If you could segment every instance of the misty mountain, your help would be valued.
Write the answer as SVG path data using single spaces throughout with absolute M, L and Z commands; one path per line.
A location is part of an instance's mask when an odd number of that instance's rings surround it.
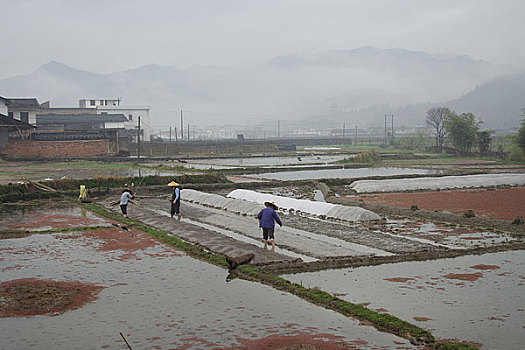
M 425 126 L 427 110 L 433 107 L 448 107 L 457 114 L 471 112 L 476 116 L 476 120 L 483 122 L 481 129 L 509 130 L 518 128 L 521 120 L 525 118 L 524 114 L 525 104 L 525 72 L 497 77 L 487 83 L 481 84 L 459 98 L 447 101 L 431 103 L 430 102 L 396 106 L 387 103 L 383 104 L 372 104 L 368 107 L 346 111 L 339 110 L 310 118 L 310 123 L 317 123 L 318 126 L 322 124 L 340 128 L 344 121 L 350 130 L 354 125 L 371 127 L 384 128 L 384 114 L 394 114 L 396 127 L 405 126 Z M 387 121 L 390 126 L 390 116 Z
M 474 89 L 457 100 L 450 101 L 449 106 L 458 113 L 467 112 L 471 112 L 475 114 L 478 120 L 484 121 L 483 128 L 501 128 L 505 129 L 518 128 L 521 120 L 525 118 L 522 111 L 525 107 L 525 73 L 521 73 L 499 77 L 485 84 L 478 86 Z
M 177 125 L 179 109 L 184 109 L 189 123 L 200 126 L 233 123 L 245 125 L 261 125 L 270 120 L 303 120 L 310 116 L 361 111 L 374 107 L 382 110 L 381 115 L 401 106 L 414 105 L 419 103 L 451 100 L 469 92 L 472 88 L 508 71 L 507 69 L 465 56 L 448 56 L 397 49 L 382 49 L 371 47 L 363 47 L 358 49 L 325 51 L 310 50 L 253 64 L 241 64 L 223 67 L 211 66 L 197 66 L 185 69 L 153 64 L 105 75 L 75 69 L 54 61 L 47 63 L 32 73 L 0 81 L 0 95 L 10 97 L 36 97 L 41 101 L 50 100 L 52 106 L 77 106 L 80 98 L 109 98 L 122 97 L 125 104 L 146 104 L 152 107 L 152 127 Z M 358 118 L 368 118 L 366 112 Z M 406 118 L 407 123 L 413 119 Z

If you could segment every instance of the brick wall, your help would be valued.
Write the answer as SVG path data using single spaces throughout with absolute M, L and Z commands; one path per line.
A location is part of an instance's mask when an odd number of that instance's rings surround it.
M 64 141 L 45 141 L 23 140 L 13 140 L 0 150 L 0 154 L 10 159 L 22 159 L 45 158 L 73 158 L 109 155 L 109 142 L 106 138 L 99 140 L 86 140 Z

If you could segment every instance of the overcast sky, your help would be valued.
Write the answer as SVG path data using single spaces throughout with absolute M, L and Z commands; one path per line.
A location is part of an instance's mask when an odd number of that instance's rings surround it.
M 235 0 L 88 0 L 0 0 L 2 23 L 0 33 L 0 79 L 31 72 L 53 59 L 76 68 L 101 73 L 109 73 L 152 63 L 182 67 L 194 65 L 226 65 L 257 61 L 310 49 L 350 49 L 368 45 L 384 48 L 399 48 L 436 53 L 465 54 L 497 64 L 509 64 L 525 70 L 525 0 Z

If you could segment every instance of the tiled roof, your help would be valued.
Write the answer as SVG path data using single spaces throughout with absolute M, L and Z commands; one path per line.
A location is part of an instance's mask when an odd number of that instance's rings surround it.
M 28 107 L 39 108 L 40 106 L 37 99 L 35 98 L 6 98 L 8 107 L 23 107 L 27 108 Z
M 40 114 L 36 113 L 36 125 L 57 124 L 61 124 L 68 123 L 66 124 L 83 123 L 81 124 L 91 123 L 120 122 L 124 122 L 128 119 L 122 114 L 75 114 L 71 115 L 65 114 Z

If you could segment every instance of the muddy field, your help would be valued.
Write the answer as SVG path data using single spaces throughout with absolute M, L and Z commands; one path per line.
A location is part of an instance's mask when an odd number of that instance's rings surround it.
M 101 218 L 78 207 L 61 209 L 24 212 L 25 220 L 17 220 L 23 213 L 12 212 L 0 233 L 24 230 L 29 232 L 22 236 L 0 239 L 0 281 L 2 288 L 22 285 L 26 296 L 33 300 L 32 307 L 42 306 L 38 316 L 7 313 L 11 305 L 3 293 L 0 305 L 3 315 L 0 348 L 12 349 L 41 348 L 85 349 L 90 348 L 127 349 L 120 335 L 121 331 L 133 348 L 168 349 L 274 349 L 277 344 L 296 349 L 415 349 L 407 340 L 377 330 L 345 316 L 326 310 L 290 295 L 260 284 L 237 279 L 227 282 L 227 270 L 194 259 L 175 249 L 157 241 L 141 231 L 114 226 L 115 222 Z M 83 304 L 67 298 L 67 290 L 81 291 L 92 285 L 91 298 L 82 298 Z M 54 295 L 57 300 L 59 295 L 64 297 L 59 308 L 44 302 Z M 45 232 L 37 228 L 69 229 L 65 232 Z M 78 221 L 85 216 L 86 220 L 83 226 L 78 225 Z
M 342 299 L 367 306 L 372 310 L 389 313 L 430 330 L 440 339 L 455 338 L 485 344 L 484 348 L 518 348 L 525 340 L 520 332 L 524 327 L 523 296 L 523 238 L 521 226 L 509 224 L 512 219 L 525 215 L 525 188 L 513 188 L 362 195 L 346 198 L 343 185 L 329 188 L 323 183 L 255 181 L 239 176 L 231 176 L 234 184 L 206 185 L 204 190 L 225 195 L 237 185 L 263 192 L 303 199 L 323 199 L 322 193 L 331 201 L 364 206 L 383 216 L 379 222 L 357 223 L 288 211 L 278 211 L 285 225 L 276 231 L 277 252 L 263 251 L 256 219 L 224 210 L 182 201 L 183 222 L 169 219 L 168 189 L 142 189 L 136 203 L 129 206 L 130 217 L 155 228 L 163 230 L 218 254 L 255 253 L 253 264 L 313 288 L 318 287 Z M 225 269 L 196 260 L 140 231 L 101 217 L 70 202 L 49 202 L 34 204 L 24 211 L 16 210 L 0 215 L 0 316 L 4 318 L 0 348 L 24 349 L 30 346 L 49 348 L 127 348 L 119 334 L 123 333 L 134 348 L 173 349 L 417 349 L 408 340 L 386 333 L 262 284 L 231 278 Z M 115 189 L 110 197 L 94 199 L 112 211 L 119 213 L 119 207 L 111 205 L 120 190 Z M 27 177 L 34 170 L 42 176 L 63 170 L 40 164 L 24 173 Z M 114 170 L 92 168 L 84 173 L 89 177 L 98 174 L 114 175 Z M 448 167 L 485 167 L 467 162 L 463 165 L 447 162 Z M 16 166 L 4 166 L 8 177 L 16 173 Z M 476 218 L 464 219 L 463 212 L 474 210 Z M 72 173 L 82 173 L 85 169 L 67 169 Z M 290 274 L 302 271 L 317 271 L 310 274 Z M 414 204 L 421 210 L 410 211 Z
M 396 207 L 411 208 L 414 204 L 420 209 L 438 211 L 446 211 L 462 215 L 469 209 L 474 211 L 475 215 L 485 218 L 507 220 L 511 221 L 520 216 L 525 217 L 525 187 L 516 187 L 518 188 L 496 189 L 474 189 L 454 191 L 440 191 L 424 192 L 402 193 L 390 193 L 363 195 L 353 198 L 358 200 L 362 200 L 367 203 L 378 203 Z

